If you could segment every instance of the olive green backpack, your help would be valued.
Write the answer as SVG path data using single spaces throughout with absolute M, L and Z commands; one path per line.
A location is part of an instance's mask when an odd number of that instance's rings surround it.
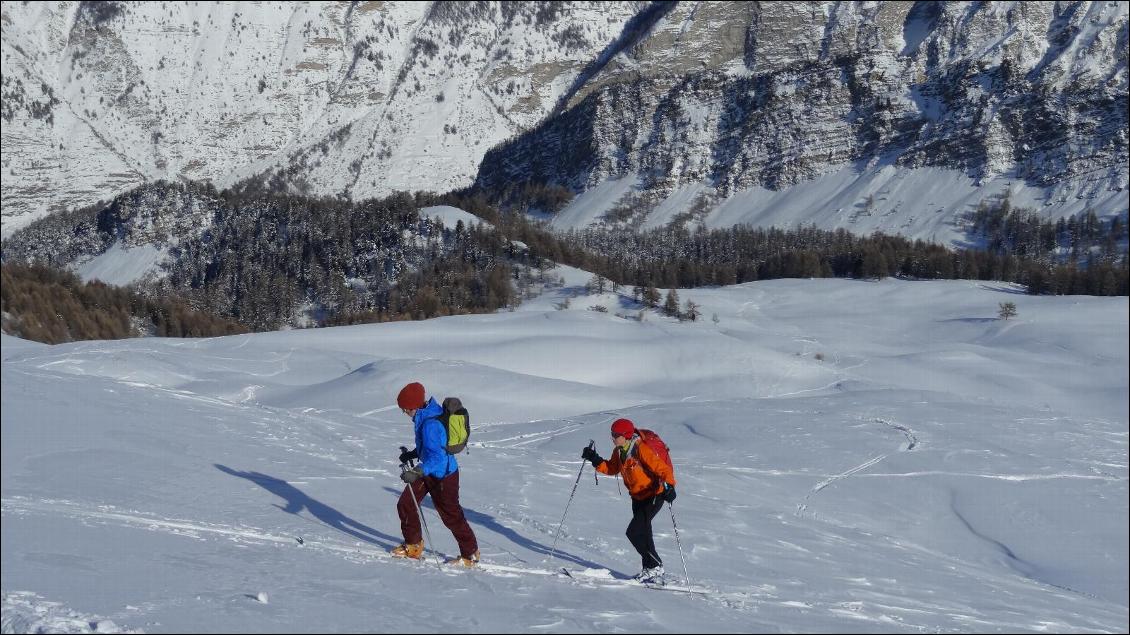
M 447 397 L 442 402 L 443 412 L 439 417 L 447 432 L 448 443 L 445 449 L 450 454 L 456 454 L 461 452 L 465 449 L 469 439 L 470 429 L 469 413 L 457 397 Z

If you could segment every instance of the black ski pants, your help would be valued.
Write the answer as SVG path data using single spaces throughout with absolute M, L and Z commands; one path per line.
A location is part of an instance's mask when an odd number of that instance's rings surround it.
M 662 507 L 664 500 L 660 495 L 642 500 L 632 499 L 632 507 L 633 517 L 626 530 L 626 535 L 633 546 L 642 557 L 642 568 L 651 568 L 662 565 L 654 544 L 651 522 Z

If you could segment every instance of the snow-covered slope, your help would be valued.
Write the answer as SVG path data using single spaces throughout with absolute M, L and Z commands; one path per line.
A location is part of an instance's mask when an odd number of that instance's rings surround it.
M 1101 215 L 1127 214 L 1126 192 L 1119 186 L 1071 179 L 1048 187 L 1032 187 L 1005 175 L 977 180 L 958 170 L 934 167 L 913 168 L 862 163 L 843 167 L 795 185 L 776 190 L 756 186 L 717 198 L 711 207 L 700 207 L 696 220 L 708 228 L 723 228 L 741 224 L 759 227 L 793 228 L 811 225 L 828 230 L 843 228 L 855 234 L 867 235 L 877 231 L 940 243 L 952 247 L 963 247 L 972 243 L 967 216 L 983 203 L 992 205 L 1007 197 L 1012 206 L 1029 209 L 1053 218 L 1080 214 L 1092 209 Z M 639 196 L 638 183 L 634 178 L 622 178 L 606 182 L 579 195 L 559 213 L 546 217 L 554 228 L 562 230 L 610 223 L 605 215 L 621 206 L 625 199 Z M 701 183 L 680 188 L 657 204 L 638 226 L 643 229 L 654 229 L 685 217 L 701 196 L 714 197 L 713 189 Z
M 201 340 L 151 339 L 44 346 L 2 337 L 2 616 L 5 629 L 195 631 L 750 632 L 967 632 L 1124 632 L 1128 629 L 1127 458 L 1130 311 L 1125 298 L 1031 297 L 1007 286 L 961 282 L 785 280 L 679 292 L 702 305 L 705 320 L 681 323 L 649 313 L 643 322 L 615 316 L 638 312 L 623 296 L 580 296 L 584 272 L 562 269 L 564 284 L 508 313 Z M 410 442 L 410 425 L 394 405 L 396 392 L 415 379 L 436 395 L 459 394 L 473 412 L 472 444 L 461 460 L 462 498 L 488 566 L 474 572 L 391 560 L 383 552 L 398 542 L 396 446 Z M 623 535 L 630 503 L 612 478 L 594 479 L 578 455 L 590 438 L 607 455 L 609 422 L 621 415 L 658 431 L 671 446 L 678 477 L 677 536 L 693 584 L 710 590 L 706 595 L 657 592 L 615 581 L 640 565 Z M 684 577 L 671 515 L 664 509 L 656 519 L 657 545 L 669 572 Z M 429 504 L 424 509 L 437 550 L 451 554 L 455 544 Z M 579 470 L 581 477 L 552 561 L 546 561 Z M 1020 315 L 1007 322 L 993 318 L 1001 301 L 1015 301 Z M 558 565 L 574 570 L 575 580 L 552 574 Z M 553 310 L 567 296 L 571 310 Z

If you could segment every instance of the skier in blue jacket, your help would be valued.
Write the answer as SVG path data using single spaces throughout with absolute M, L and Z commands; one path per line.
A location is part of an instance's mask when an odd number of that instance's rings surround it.
M 424 550 L 420 521 L 417 511 L 418 503 L 429 493 L 432 497 L 432 501 L 444 524 L 454 535 L 460 550 L 460 556 L 455 562 L 471 568 L 480 560 L 476 536 L 467 521 L 459 501 L 459 473 L 456 458 L 447 452 L 447 430 L 439 418 L 444 409 L 433 398 L 427 399 L 423 384 L 414 382 L 405 386 L 398 395 L 397 402 L 402 411 L 413 421 L 415 442 L 415 448 L 401 453 L 399 459 L 402 464 L 418 459 L 417 466 L 403 472 L 401 477 L 407 485 L 397 504 L 404 543 L 391 550 L 393 556 L 420 559 Z

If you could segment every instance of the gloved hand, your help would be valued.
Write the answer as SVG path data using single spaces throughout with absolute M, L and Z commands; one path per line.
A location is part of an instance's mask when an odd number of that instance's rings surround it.
M 401 480 L 408 484 L 411 484 L 423 476 L 422 467 L 420 466 L 416 466 L 411 469 L 402 471 L 400 476 Z
M 676 493 L 674 485 L 664 483 L 664 490 L 661 496 L 668 504 L 672 503 L 676 498 Z
M 605 460 L 591 447 L 587 446 L 583 449 L 581 457 L 584 459 L 589 461 L 596 467 Z
M 401 464 L 405 464 L 412 460 L 418 460 L 418 451 L 415 449 L 410 450 L 404 449 L 399 456 L 399 461 Z

